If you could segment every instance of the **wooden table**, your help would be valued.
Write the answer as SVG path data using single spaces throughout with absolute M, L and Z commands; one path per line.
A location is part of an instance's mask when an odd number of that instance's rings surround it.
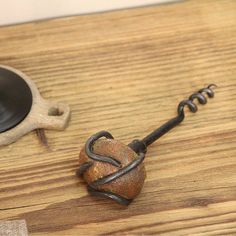
M 180 3 L 90 15 L 65 18 L 0 28 L 0 64 L 5 64 L 21 70 L 30 76 L 36 83 L 45 98 L 62 101 L 70 104 L 72 112 L 71 122 L 65 131 L 45 131 L 49 142 L 50 150 L 44 147 L 33 132 L 11 145 L 1 148 L 0 165 L 0 219 L 26 219 L 30 235 L 72 235 L 111 234 L 210 235 L 236 234 L 236 69 L 236 0 L 192 0 Z M 150 147 L 145 160 L 147 178 L 142 192 L 129 207 L 122 207 L 108 200 L 98 199 L 88 195 L 83 181 L 75 176 L 75 172 L 78 167 L 78 154 L 89 136 L 103 129 L 108 130 L 118 139 L 125 143 L 145 135 L 175 115 L 178 102 L 187 97 L 193 92 L 212 82 L 217 84 L 216 96 L 205 106 L 199 105 L 199 111 L 195 114 L 187 112 L 186 119 L 183 123 Z

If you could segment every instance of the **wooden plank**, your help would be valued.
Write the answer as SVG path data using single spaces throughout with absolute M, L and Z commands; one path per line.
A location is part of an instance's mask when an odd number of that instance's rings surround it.
M 66 18 L 36 23 L 0 28 L 0 64 L 5 64 L 21 70 L 27 74 L 36 82 L 42 95 L 48 99 L 60 100 L 70 104 L 72 111 L 72 119 L 66 131 L 46 131 L 51 150 L 47 150 L 39 142 L 35 133 L 31 133 L 12 145 L 1 147 L 0 186 L 0 219 L 26 219 L 30 235 L 126 234 L 195 235 L 220 235 L 236 233 L 236 107 L 236 2 L 232 0 L 193 0 L 182 3 L 99 14 Z M 126 209 L 107 200 L 103 200 L 88 196 L 84 183 L 74 175 L 78 166 L 78 154 L 88 137 L 99 130 L 108 130 L 118 139 L 125 143 L 143 136 L 176 114 L 177 103 L 198 89 L 214 81 L 218 86 L 215 98 L 210 100 L 206 106 L 200 106 L 197 114 L 188 113 L 185 122 L 149 148 L 145 161 L 147 177 L 143 190 L 137 199 Z

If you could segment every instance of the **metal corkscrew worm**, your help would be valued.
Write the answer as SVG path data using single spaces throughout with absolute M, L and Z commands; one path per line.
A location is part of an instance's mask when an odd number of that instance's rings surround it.
M 177 109 L 177 116 L 171 119 L 148 135 L 141 140 L 135 140 L 130 143 L 131 144 L 125 145 L 118 141 L 114 140 L 113 136 L 108 131 L 102 131 L 90 137 L 87 141 L 84 148 L 80 154 L 80 166 L 77 172 L 78 175 L 83 175 L 84 178 L 88 185 L 88 191 L 93 195 L 101 196 L 110 198 L 122 204 L 127 205 L 138 195 L 142 188 L 146 176 L 143 161 L 147 151 L 147 147 L 180 123 L 184 120 L 185 116 L 184 108 L 188 107 L 190 111 L 195 113 L 198 109 L 196 104 L 193 101 L 197 99 L 200 104 L 207 104 L 207 98 L 203 95 L 205 94 L 210 98 L 214 98 L 214 93 L 212 89 L 217 86 L 214 84 L 210 84 L 210 85 L 193 94 L 186 100 L 180 102 Z

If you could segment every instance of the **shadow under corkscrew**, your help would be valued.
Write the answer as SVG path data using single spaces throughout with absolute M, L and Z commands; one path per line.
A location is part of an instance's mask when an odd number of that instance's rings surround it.
M 147 149 L 148 146 L 179 124 L 184 120 L 185 116 L 184 108 L 187 106 L 191 112 L 197 112 L 198 109 L 196 104 L 194 102 L 195 98 L 201 104 L 206 104 L 208 99 L 202 94 L 206 94 L 210 98 L 214 98 L 214 93 L 212 88 L 217 87 L 215 84 L 211 84 L 205 88 L 204 88 L 193 94 L 186 100 L 181 101 L 178 106 L 177 111 L 177 116 L 171 119 L 150 134 L 145 137 L 141 140 L 134 140 L 127 146 L 132 149 L 136 154 L 136 158 L 127 165 L 123 166 L 121 162 L 113 157 L 100 155 L 94 153 L 93 148 L 96 141 L 103 137 L 107 139 L 114 139 L 110 133 L 106 131 L 102 131 L 90 137 L 87 141 L 85 147 L 85 152 L 89 160 L 81 164 L 77 172 L 79 176 L 84 174 L 95 162 L 104 162 L 116 167 L 117 171 L 97 179 L 89 183 L 88 184 L 88 191 L 93 195 L 107 197 L 112 199 L 116 201 L 121 204 L 127 205 L 130 204 L 133 199 L 127 199 L 126 197 L 107 191 L 103 191 L 100 187 L 115 180 L 137 168 L 144 160 Z

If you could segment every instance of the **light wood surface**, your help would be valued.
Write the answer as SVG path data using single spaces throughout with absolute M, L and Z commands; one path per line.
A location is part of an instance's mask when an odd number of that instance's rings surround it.
M 26 219 L 30 235 L 62 235 L 123 234 L 188 235 L 236 235 L 236 62 L 236 0 L 193 0 L 180 3 L 100 14 L 67 18 L 15 26 L 0 28 L 0 63 L 14 67 L 26 73 L 37 85 L 44 98 L 68 103 L 72 111 L 72 117 L 68 128 L 64 131 L 46 131 L 50 148 L 49 150 L 42 145 L 34 132 L 27 135 L 14 144 L 1 148 L 0 163 L 0 219 Z M 147 176 L 142 192 L 128 208 L 122 207 L 110 201 L 95 198 L 88 195 L 83 181 L 75 176 L 75 172 L 78 167 L 78 154 L 89 136 L 103 129 L 111 132 L 115 138 L 127 143 L 136 138 L 140 138 L 175 115 L 178 102 L 187 97 L 193 92 L 212 82 L 217 83 L 216 96 L 204 106 L 199 105 L 199 111 L 195 114 L 187 113 L 185 121 L 149 148 L 145 161 Z

